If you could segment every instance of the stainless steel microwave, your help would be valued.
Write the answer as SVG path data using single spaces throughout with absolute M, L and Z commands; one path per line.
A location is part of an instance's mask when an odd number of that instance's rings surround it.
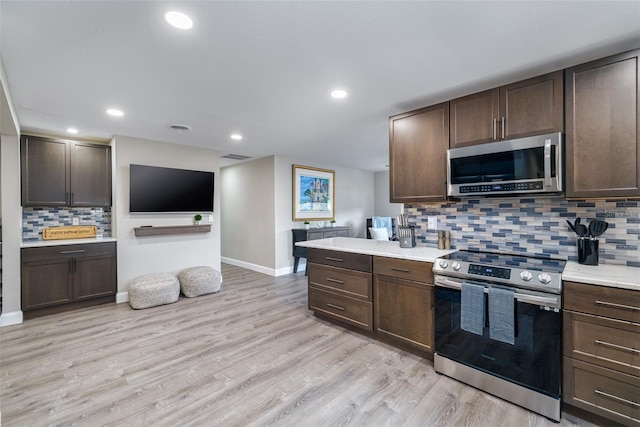
M 563 189 L 563 146 L 561 133 L 549 134 L 451 149 L 447 150 L 447 196 L 460 197 L 498 195 L 509 195 L 539 193 L 561 193 Z

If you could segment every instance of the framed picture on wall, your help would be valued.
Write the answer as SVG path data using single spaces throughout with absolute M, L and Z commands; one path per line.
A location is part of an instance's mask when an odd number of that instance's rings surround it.
M 293 165 L 293 221 L 328 220 L 334 219 L 335 215 L 335 172 L 331 170 L 309 167 L 297 165 Z

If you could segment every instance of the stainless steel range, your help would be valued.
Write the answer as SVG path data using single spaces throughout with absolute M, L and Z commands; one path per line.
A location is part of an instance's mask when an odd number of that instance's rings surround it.
M 560 421 L 561 403 L 561 364 L 562 351 L 561 276 L 566 261 L 500 254 L 468 251 L 459 251 L 436 259 L 433 269 L 435 277 L 435 346 L 434 365 L 436 371 L 461 381 L 536 412 L 556 421 Z

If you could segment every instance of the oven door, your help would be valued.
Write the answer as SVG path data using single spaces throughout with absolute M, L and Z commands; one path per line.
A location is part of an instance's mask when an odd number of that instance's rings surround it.
M 491 339 L 489 335 L 489 328 L 486 322 L 481 336 L 461 329 L 461 284 L 465 282 L 485 286 L 485 299 L 491 283 L 485 282 L 478 282 L 442 276 L 435 276 L 435 352 L 442 356 L 554 398 L 559 398 L 561 394 L 561 333 L 562 319 L 560 309 L 560 295 L 549 294 L 515 288 L 515 345 Z M 490 318 L 485 312 L 485 319 Z M 484 307 L 488 307 L 487 300 Z

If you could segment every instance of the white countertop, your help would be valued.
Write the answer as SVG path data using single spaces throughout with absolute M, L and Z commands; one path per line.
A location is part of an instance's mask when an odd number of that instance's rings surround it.
M 37 247 L 56 246 L 79 244 L 102 243 L 112 242 L 116 242 L 116 237 L 104 237 L 102 238 L 94 238 L 74 239 L 52 240 L 31 241 L 23 242 L 21 244 L 21 248 Z
M 456 251 L 454 250 L 440 250 L 435 248 L 419 246 L 414 248 L 399 248 L 399 242 L 380 241 L 358 238 L 337 237 L 324 239 L 299 242 L 295 243 L 298 246 L 356 253 L 379 256 L 429 262 L 434 262 L 436 258 Z M 617 265 L 603 264 L 596 266 L 583 265 L 572 261 L 568 261 L 562 275 L 563 280 L 589 284 L 620 288 L 640 291 L 640 268 Z
M 596 266 L 584 265 L 572 261 L 568 261 L 564 269 L 562 276 L 562 280 L 612 287 L 635 290 L 640 291 L 640 268 L 623 266 L 619 265 L 601 264 Z
M 363 254 L 427 262 L 434 262 L 436 258 L 451 253 L 456 250 L 440 250 L 435 248 L 420 246 L 412 248 L 400 248 L 399 242 L 370 240 L 371 239 L 340 237 L 330 238 L 297 242 L 297 246 Z

